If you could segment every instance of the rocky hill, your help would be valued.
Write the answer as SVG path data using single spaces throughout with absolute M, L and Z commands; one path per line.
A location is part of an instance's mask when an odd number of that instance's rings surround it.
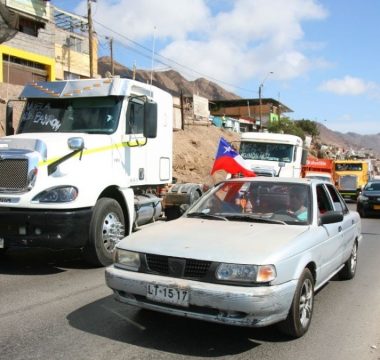
M 317 123 L 320 134 L 319 138 L 322 144 L 333 145 L 343 148 L 356 150 L 366 149 L 371 151 L 375 155 L 379 158 L 380 150 L 380 133 L 375 134 L 371 135 L 363 135 L 351 132 L 345 133 L 330 130 L 325 126 L 323 124 Z
M 237 99 L 241 97 L 227 91 L 220 86 L 203 78 L 200 78 L 193 81 L 188 81 L 179 73 L 173 70 L 154 72 L 152 78 L 152 84 L 163 89 L 175 96 L 179 96 L 181 92 L 185 95 L 189 95 L 196 94 L 207 98 L 216 100 L 225 99 Z M 127 78 L 133 78 L 133 71 L 119 63 L 114 62 L 114 74 Z M 104 77 L 106 73 L 110 71 L 110 57 L 102 57 L 98 59 L 98 72 Z M 135 75 L 135 79 L 145 83 L 150 81 L 152 72 L 143 70 L 136 70 Z
M 210 175 L 220 138 L 223 137 L 231 143 L 239 140 L 239 134 L 210 125 L 210 126 L 189 125 L 191 126 L 186 126 L 184 130 L 175 131 L 173 135 L 173 176 L 180 182 L 189 182 L 202 183 L 210 185 L 225 178 L 226 174 L 223 172 L 217 172 L 212 176 Z

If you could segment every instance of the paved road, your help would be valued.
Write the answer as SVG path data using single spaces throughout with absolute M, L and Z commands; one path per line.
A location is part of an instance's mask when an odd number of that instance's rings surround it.
M 0 359 L 116 359 L 183 359 L 206 358 L 229 359 L 273 359 L 376 360 L 380 358 L 380 219 L 364 219 L 363 224 L 364 240 L 359 252 L 359 263 L 357 275 L 354 280 L 343 282 L 333 279 L 316 295 L 313 321 L 308 333 L 303 338 L 291 341 L 278 333 L 274 327 L 263 329 L 250 329 L 230 327 L 206 323 L 138 310 L 116 303 L 104 283 L 104 269 L 91 269 L 82 264 L 76 252 L 52 253 L 40 251 L 15 251 L 0 260 Z

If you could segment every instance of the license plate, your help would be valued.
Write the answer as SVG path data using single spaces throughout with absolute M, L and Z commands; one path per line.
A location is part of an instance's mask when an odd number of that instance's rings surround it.
M 0 238 L 0 248 L 4 248 L 4 238 Z
M 176 305 L 187 307 L 189 306 L 189 292 L 186 290 L 157 285 L 148 284 L 147 289 L 147 298 L 155 301 L 160 302 Z
M 380 205 L 373 205 L 373 209 L 376 210 L 380 210 Z

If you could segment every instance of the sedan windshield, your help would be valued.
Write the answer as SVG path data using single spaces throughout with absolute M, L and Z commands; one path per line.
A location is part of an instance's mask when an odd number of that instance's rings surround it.
M 380 191 L 380 182 L 375 182 L 377 183 L 369 183 L 365 186 L 364 190 L 367 191 Z
M 285 183 L 262 181 L 249 181 L 236 180 L 221 183 L 204 196 L 193 206 L 187 212 L 187 217 L 198 217 L 206 219 L 237 221 L 266 222 L 281 224 L 300 224 L 304 225 L 310 223 L 311 205 L 311 194 L 309 186 L 305 184 Z
M 78 132 L 104 134 L 109 134 L 114 132 L 118 124 L 118 120 L 122 101 L 119 97 L 99 97 L 85 98 L 64 99 L 29 99 L 25 106 L 20 121 L 18 133 L 47 132 L 67 132 L 74 133 Z

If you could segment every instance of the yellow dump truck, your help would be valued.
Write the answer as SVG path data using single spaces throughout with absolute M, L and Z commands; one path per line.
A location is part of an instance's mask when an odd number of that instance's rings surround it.
M 334 181 L 337 188 L 344 198 L 349 199 L 356 200 L 358 194 L 370 178 L 369 165 L 366 160 L 334 160 Z

